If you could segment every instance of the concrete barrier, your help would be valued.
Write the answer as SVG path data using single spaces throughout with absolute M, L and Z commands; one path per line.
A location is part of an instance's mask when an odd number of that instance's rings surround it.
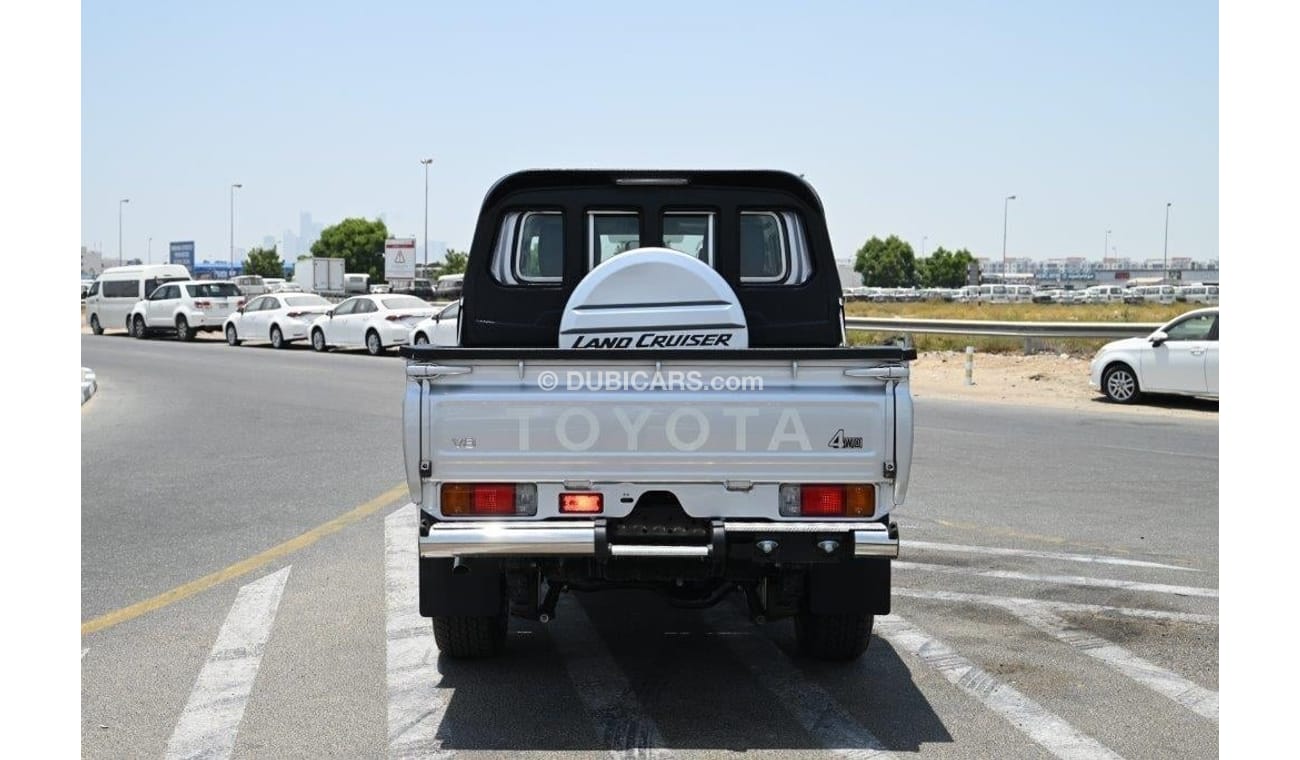
M 81 370 L 81 403 L 84 405 L 94 394 L 97 390 L 97 383 L 95 374 L 92 370 L 83 367 Z

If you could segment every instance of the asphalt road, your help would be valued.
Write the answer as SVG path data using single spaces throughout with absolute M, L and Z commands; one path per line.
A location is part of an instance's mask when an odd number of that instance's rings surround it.
M 1121 410 L 1081 413 L 919 400 L 912 490 L 899 516 L 905 554 L 895 568 L 894 615 L 880 618 L 868 654 L 849 666 L 808 661 L 796 654 L 789 622 L 753 626 L 734 604 L 704 613 L 673 609 L 652 596 L 632 592 L 566 598 L 550 625 L 513 622 L 506 655 L 476 665 L 439 658 L 422 621 L 402 601 L 412 588 L 411 513 L 401 511 L 400 358 L 228 346 L 212 337 L 187 344 L 110 335 L 82 338 L 83 365 L 96 370 L 100 391 L 82 410 L 82 611 L 95 630 L 82 636 L 82 745 L 84 757 L 163 757 L 203 751 L 243 758 L 437 756 L 679 756 L 1025 758 L 1048 757 L 1216 757 L 1218 753 L 1218 429 L 1215 421 L 1130 416 Z M 284 544 L 322 525 L 308 540 Z

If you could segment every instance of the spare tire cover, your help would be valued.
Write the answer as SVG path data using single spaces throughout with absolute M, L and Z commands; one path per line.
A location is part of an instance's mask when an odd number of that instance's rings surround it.
M 579 283 L 568 300 L 560 323 L 559 344 L 560 348 L 631 349 L 743 349 L 748 347 L 748 331 L 744 313 L 733 290 L 715 270 L 695 257 L 665 248 L 642 248 L 619 254 L 597 266 Z

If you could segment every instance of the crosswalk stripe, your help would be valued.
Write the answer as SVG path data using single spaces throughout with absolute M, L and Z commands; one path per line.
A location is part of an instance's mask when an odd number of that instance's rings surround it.
M 440 688 L 440 675 L 437 668 L 438 650 L 434 640 L 430 620 L 419 616 L 418 591 L 417 521 L 414 504 L 409 504 L 385 518 L 385 583 L 387 610 L 386 640 L 386 661 L 388 702 L 387 715 L 389 756 L 393 758 L 449 757 L 453 753 L 443 750 L 436 733 L 450 702 L 452 689 Z
M 894 560 L 892 564 L 895 569 L 916 570 L 940 573 L 1035 582 L 1171 594 L 1185 596 L 1217 597 L 1219 593 L 1217 589 L 1087 577 L 1081 576 L 1043 575 L 997 570 L 983 570 L 971 568 L 936 564 L 931 564 Z
M 1102 662 L 1128 677 L 1196 713 L 1217 723 L 1219 718 L 1219 697 L 1217 692 L 1202 687 L 1179 675 L 1152 663 L 1109 641 L 1071 625 L 1051 612 L 1033 604 L 1003 602 L 998 604 L 1027 624 L 1057 639 Z
M 897 615 L 875 619 L 876 632 L 892 644 L 939 671 L 950 682 L 998 714 L 1030 739 L 1063 760 L 1109 760 L 1121 757 L 1094 739 L 1082 733 L 1011 686 L 997 679 L 938 640 Z
M 765 689 L 777 698 L 779 703 L 793 715 L 802 728 L 835 756 L 860 760 L 883 760 L 894 757 L 874 735 L 850 716 L 831 694 L 805 677 L 775 643 L 763 636 L 726 636 L 721 638 L 730 650 L 751 672 Z M 728 624 L 720 610 L 715 608 L 704 613 L 704 618 L 715 630 Z
M 904 549 L 918 549 L 931 551 L 990 555 L 1066 561 L 1083 563 L 1127 566 L 1190 572 L 1202 572 L 1198 569 L 1143 560 L 1137 560 L 1107 556 L 996 547 L 954 544 L 913 540 L 909 539 L 904 542 Z
M 1012 603 L 1035 605 L 1040 608 L 1057 612 L 1084 612 L 1098 614 L 1112 613 L 1131 617 L 1209 625 L 1218 624 L 1215 616 L 1205 614 L 1092 604 L 957 592 L 933 590 L 925 590 L 896 586 L 892 588 L 892 595 L 898 596 L 950 602 L 997 605 Z
M 555 619 L 550 625 L 554 634 L 552 638 L 581 702 L 591 718 L 594 728 L 613 758 L 667 758 L 672 756 L 655 722 L 641 706 L 629 681 L 610 653 L 579 603 L 571 597 L 561 598 Z
M 286 568 L 241 587 L 219 632 L 215 644 L 197 678 L 186 705 L 167 745 L 165 756 L 168 760 L 183 758 L 228 758 L 232 755 L 238 729 L 259 668 L 262 656 L 290 570 Z

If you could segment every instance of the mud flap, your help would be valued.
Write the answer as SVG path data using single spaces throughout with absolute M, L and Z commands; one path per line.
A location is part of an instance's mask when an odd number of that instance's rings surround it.
M 859 558 L 847 562 L 810 565 L 808 579 L 808 610 L 815 614 L 871 613 L 877 615 L 886 615 L 890 613 L 891 560 L 886 558 Z
M 422 617 L 445 616 L 482 616 L 495 615 L 501 612 L 503 579 L 499 563 L 493 560 L 475 559 L 466 561 L 465 566 L 470 571 L 459 575 L 452 572 L 453 560 L 449 558 L 421 558 L 419 565 L 419 612 Z

